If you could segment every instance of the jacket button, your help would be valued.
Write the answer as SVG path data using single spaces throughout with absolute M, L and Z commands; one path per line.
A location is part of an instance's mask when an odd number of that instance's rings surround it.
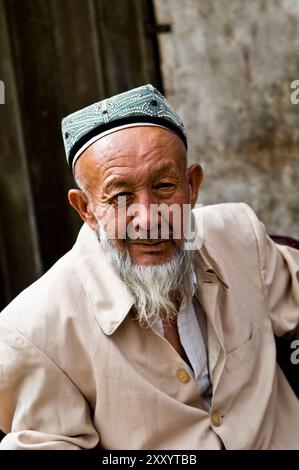
M 222 424 L 222 416 L 217 413 L 213 413 L 211 417 L 211 420 L 213 425 L 218 427 L 219 426 Z
M 179 369 L 178 369 L 176 374 L 178 379 L 182 382 L 186 383 L 189 382 L 190 378 L 189 374 L 185 369 L 181 368 Z

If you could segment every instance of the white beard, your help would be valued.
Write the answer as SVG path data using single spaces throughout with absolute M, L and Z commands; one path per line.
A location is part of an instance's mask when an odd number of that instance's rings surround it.
M 195 261 L 194 252 L 189 250 L 185 250 L 184 247 L 178 248 L 172 259 L 168 263 L 148 265 L 143 266 L 133 263 L 127 248 L 122 252 L 116 246 L 114 241 L 108 238 L 105 230 L 98 219 L 98 227 L 96 231 L 102 250 L 109 259 L 135 300 L 135 315 L 141 327 L 147 327 L 153 324 L 158 316 L 162 316 L 169 321 L 175 321 L 178 311 L 178 302 L 174 300 L 179 298 L 179 302 L 184 296 L 188 299 L 192 298 L 194 293 L 193 276 L 193 266 Z

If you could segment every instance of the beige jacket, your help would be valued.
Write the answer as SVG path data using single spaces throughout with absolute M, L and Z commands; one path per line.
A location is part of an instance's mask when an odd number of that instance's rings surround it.
M 71 449 L 92 448 L 99 445 L 107 449 L 219 449 L 222 441 L 226 449 L 299 449 L 299 402 L 276 363 L 274 332 L 279 335 L 295 331 L 299 322 L 299 252 L 286 247 L 277 247 L 265 234 L 264 227 L 246 204 L 222 204 L 203 208 L 204 222 L 204 244 L 201 249 L 202 271 L 197 273 L 198 287 L 197 296 L 207 316 L 208 332 L 208 359 L 213 385 L 213 399 L 210 413 L 202 409 L 201 400 L 187 365 L 167 341 L 150 329 L 141 329 L 131 315 L 132 298 L 103 255 L 95 234 L 88 226 L 83 227 L 72 250 L 57 262 L 44 276 L 18 296 L 0 315 L 0 427 L 7 435 L 1 443 L 1 449 Z

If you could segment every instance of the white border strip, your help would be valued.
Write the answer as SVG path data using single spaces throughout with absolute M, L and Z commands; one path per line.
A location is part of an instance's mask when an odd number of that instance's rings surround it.
M 120 130 L 127 128 L 143 126 L 161 127 L 175 134 L 172 130 L 167 127 L 158 124 L 142 122 L 142 123 L 137 122 L 135 123 L 127 124 L 115 127 L 105 131 L 100 133 L 89 140 L 77 151 L 74 157 L 72 164 L 72 170 L 74 170 L 75 164 L 78 159 L 83 152 L 91 145 L 98 140 L 105 136 Z

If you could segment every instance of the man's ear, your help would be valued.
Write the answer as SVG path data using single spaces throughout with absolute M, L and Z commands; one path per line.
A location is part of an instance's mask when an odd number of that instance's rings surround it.
M 190 189 L 190 201 L 193 208 L 198 198 L 199 188 L 200 187 L 203 177 L 203 171 L 201 166 L 197 163 L 196 163 L 192 165 L 187 169 L 187 176 Z
M 68 199 L 70 204 L 78 213 L 84 222 L 87 223 L 94 231 L 97 227 L 97 222 L 95 217 L 91 209 L 89 201 L 87 195 L 82 191 L 78 189 L 71 189 L 68 193 Z

